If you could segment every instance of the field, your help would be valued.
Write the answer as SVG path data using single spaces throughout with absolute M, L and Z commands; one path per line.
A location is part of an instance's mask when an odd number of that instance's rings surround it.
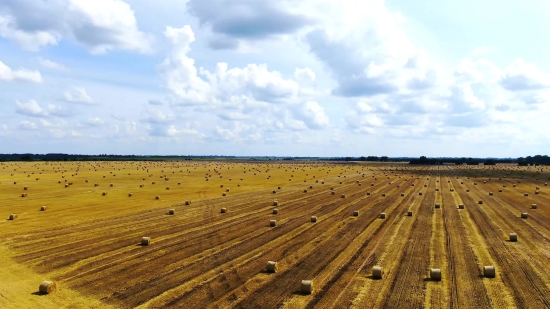
M 372 308 L 550 308 L 550 186 L 550 171 L 547 167 L 487 166 L 412 166 L 405 164 L 260 163 L 173 161 L 169 162 L 80 162 L 0 163 L 0 213 L 5 217 L 0 222 L 0 277 L 0 308 Z M 56 281 L 58 292 L 46 295 L 37 292 L 42 280 Z M 301 292 L 301 280 L 313 280 L 314 288 L 311 294 Z M 495 266 L 496 274 L 493 279 L 484 275 L 484 266 Z M 431 268 L 441 269 L 441 281 L 430 279 Z M 266 271 L 267 261 L 277 261 L 277 272 Z M 382 279 L 373 277 L 373 266 L 383 267 Z M 518 233 L 517 243 L 509 240 L 509 233 Z M 151 237 L 149 246 L 141 245 L 142 237 Z M 17 215 L 14 221 L 7 218 L 13 213 Z

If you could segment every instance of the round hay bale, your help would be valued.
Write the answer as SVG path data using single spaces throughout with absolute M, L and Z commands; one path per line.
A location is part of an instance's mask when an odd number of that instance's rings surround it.
M 346 198 L 346 194 L 342 194 L 341 197 L 342 198 Z
M 313 189 L 313 186 L 311 185 L 310 184 L 309 189 Z
M 466 192 L 470 192 L 470 190 L 468 189 L 466 189 Z
M 524 196 L 528 196 L 528 193 L 524 193 Z
M 540 191 L 535 191 L 535 195 L 536 193 L 538 196 L 539 192 Z
M 269 225 L 271 227 L 275 227 L 276 225 L 276 220 L 270 220 Z
M 499 188 L 498 192 L 502 192 L 504 190 L 500 189 Z
M 367 195 L 371 195 L 371 192 L 369 191 L 367 191 Z
M 353 211 L 353 216 L 357 217 L 359 215 L 359 211 L 358 210 L 354 210 L 356 211 Z
M 413 214 L 413 213 L 410 209 L 407 213 L 407 216 L 412 216 Z
M 181 182 L 178 182 L 178 185 L 181 185 Z
M 160 196 L 156 195 L 158 196 L 155 196 L 156 201 L 157 200 L 160 200 Z
M 21 197 L 27 197 L 27 193 L 22 193 Z
M 278 214 L 278 210 L 279 209 L 275 208 L 272 210 L 272 214 Z
M 222 196 L 226 196 L 227 194 L 228 193 L 224 192 L 223 191 Z
M 278 192 L 275 190 L 273 190 L 272 193 L 275 194 Z
M 50 294 L 54 293 L 57 289 L 56 283 L 51 281 L 44 281 L 40 284 L 39 288 L 39 292 L 42 294 Z
M 380 266 L 374 266 L 372 269 L 372 278 L 375 279 L 382 279 L 383 277 L 383 268 Z
M 279 191 L 281 188 L 281 186 L 278 186 Z
M 139 187 L 142 188 L 145 186 L 142 184 L 141 183 Z
M 458 207 L 460 209 L 464 209 L 464 204 L 459 204 Z
M 512 242 L 517 242 L 518 238 L 517 233 L 510 233 L 509 236 L 509 240 Z
M 230 192 L 230 189 L 228 188 L 227 187 L 226 192 Z
M 191 205 L 191 201 L 190 200 L 186 200 L 185 203 L 185 205 Z
M 141 241 L 141 245 L 143 246 L 147 246 L 149 245 L 151 240 L 150 237 L 142 237 Z
M 441 207 L 440 203 L 436 203 L 435 206 L 435 208 L 441 208 Z
M 496 274 L 496 271 L 494 266 L 490 265 L 491 266 L 484 266 L 484 276 L 488 278 L 495 278 Z
M 516 187 L 516 184 L 513 184 L 513 187 Z
M 278 206 L 278 201 L 273 201 L 272 207 L 273 206 Z
M 174 215 L 175 213 L 175 209 L 169 209 L 168 214 L 170 215 Z
M 385 197 L 386 195 L 386 193 L 382 193 L 382 197 Z
M 47 207 L 45 206 L 41 206 L 41 210 L 40 208 L 41 211 L 46 211 Z
M 107 194 L 108 193 L 104 191 L 103 193 L 102 191 L 102 196 L 106 196 Z
M 132 197 L 132 195 L 134 194 L 130 193 L 129 192 L 128 197 Z
M 273 261 L 268 261 L 266 267 L 266 271 L 269 273 L 275 273 L 277 270 L 277 262 Z
M 166 187 L 166 190 L 170 190 L 170 187 Z
M 439 188 L 436 188 L 435 191 L 438 192 L 439 190 Z
M 430 279 L 434 281 L 441 281 L 442 276 L 441 273 L 441 269 L 437 269 L 433 268 L 431 269 L 430 270 Z
M 227 209 L 225 208 L 221 208 L 221 212 L 222 214 L 227 212 Z
M 401 197 L 404 197 L 405 195 L 405 193 L 401 193 Z
M 493 196 L 493 192 L 489 192 L 489 196 Z
M 331 194 L 334 195 L 336 193 L 333 191 L 331 191 Z
M 423 195 L 422 194 L 422 192 L 419 192 L 419 196 Z
M 531 207 L 531 209 L 537 209 L 538 205 L 537 207 L 537 204 L 532 204 Z
M 479 199 L 478 204 L 483 204 L 483 202 L 484 201 L 480 200 Z
M 111 182 L 110 187 L 113 187 L 113 184 Z
M 524 212 L 525 213 L 521 213 L 521 218 L 526 219 L 528 218 L 528 213 Z
M 302 280 L 300 290 L 302 294 L 304 294 L 309 295 L 313 293 L 313 281 L 311 280 Z
M 311 217 L 310 221 L 314 223 L 317 222 L 317 216 L 311 216 Z
M 380 219 L 385 219 L 386 218 L 386 214 L 384 213 L 380 213 L 379 216 Z
M 307 189 L 303 189 L 305 190 L 302 192 L 307 193 L 308 192 Z
M 23 189 L 23 190 L 27 190 L 27 189 L 26 185 Z
M 10 213 L 9 220 L 14 220 L 18 218 L 18 215 L 14 213 L 12 213 L 11 215 Z

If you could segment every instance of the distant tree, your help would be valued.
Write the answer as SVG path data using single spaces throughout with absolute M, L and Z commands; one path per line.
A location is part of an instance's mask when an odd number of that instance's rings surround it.
M 388 162 L 388 160 L 389 160 L 387 156 L 382 156 L 381 158 L 380 156 L 380 161 L 383 162 Z
M 496 165 L 496 161 L 493 159 L 488 159 L 484 161 L 484 165 Z

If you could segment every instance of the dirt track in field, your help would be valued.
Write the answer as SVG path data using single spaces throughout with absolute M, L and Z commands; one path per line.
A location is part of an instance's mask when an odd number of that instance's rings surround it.
M 20 218 L 0 223 L 0 234 L 12 261 L 58 283 L 61 290 L 57 306 L 62 303 L 63 289 L 77 292 L 88 299 L 119 308 L 373 308 L 550 308 L 550 188 L 544 185 L 550 172 L 512 166 L 485 167 L 372 164 L 286 163 L 163 162 L 159 163 L 123 162 L 86 163 L 48 163 L 1 164 L 0 187 L 5 202 L 0 208 L 7 216 L 16 211 Z M 300 281 L 313 279 L 315 290 L 310 296 L 300 293 Z M 434 281 L 429 278 L 429 268 L 441 268 L 442 281 Z M 484 278 L 483 269 L 487 265 L 496 266 L 496 278 Z M 372 278 L 371 270 L 377 264 L 384 268 L 383 279 Z M 264 266 L 270 260 L 279 262 L 277 273 L 267 273 Z M 138 244 L 144 235 L 152 238 L 149 247 Z M 518 242 L 507 241 L 510 232 L 518 233 Z M 22 186 L 27 186 L 28 197 L 21 198 Z M 522 212 L 529 212 L 528 219 L 519 218 Z M 40 211 L 41 204 L 49 206 L 45 212 Z M 269 227 L 269 221 L 275 219 L 276 227 Z M 310 222 L 311 216 L 317 216 L 317 223 Z M 175 209 L 175 215 L 168 215 L 168 209 Z M 33 297 L 24 300 L 33 305 Z M 386 219 L 378 218 L 383 211 Z M 90 307 L 98 306 L 90 300 Z

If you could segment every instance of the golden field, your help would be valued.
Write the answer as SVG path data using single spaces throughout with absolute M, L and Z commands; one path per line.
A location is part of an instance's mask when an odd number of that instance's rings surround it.
M 488 166 L 411 166 L 407 164 L 366 164 L 170 161 L 166 162 L 56 162 L 0 163 L 0 212 L 4 217 L 0 222 L 0 277 L 0 308 L 392 308 L 550 308 L 550 193 L 548 168 L 506 165 Z M 53 280 L 57 285 L 57 292 L 45 296 L 37 291 L 43 280 Z M 313 291 L 310 295 L 301 291 L 301 280 L 313 280 Z M 430 279 L 431 268 L 441 269 L 441 281 Z M 495 278 L 484 275 L 484 266 L 495 266 Z M 266 271 L 267 261 L 277 261 L 277 272 Z M 382 279 L 373 277 L 373 266 L 382 266 Z M 142 237 L 151 237 L 149 246 L 141 246 Z M 509 233 L 517 233 L 517 243 L 509 240 Z

